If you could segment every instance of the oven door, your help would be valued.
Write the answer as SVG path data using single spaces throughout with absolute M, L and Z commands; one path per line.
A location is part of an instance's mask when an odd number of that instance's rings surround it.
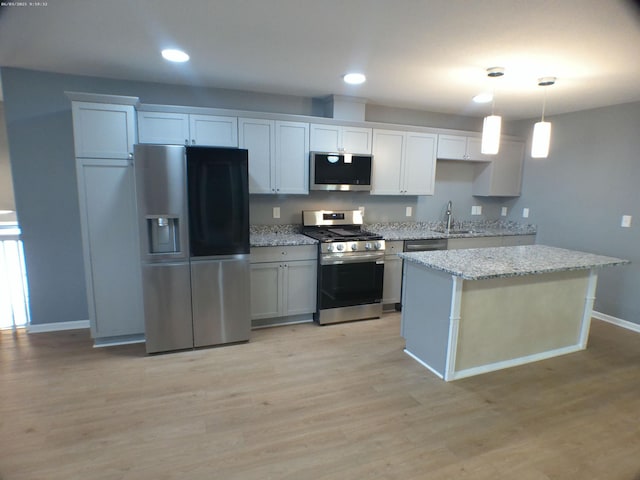
M 383 289 L 384 259 L 383 255 L 360 254 L 349 257 L 322 256 L 319 272 L 319 310 L 375 303 L 381 303 Z

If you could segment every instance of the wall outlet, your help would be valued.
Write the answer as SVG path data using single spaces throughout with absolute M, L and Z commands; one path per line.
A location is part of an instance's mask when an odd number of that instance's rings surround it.
M 405 213 L 405 214 L 407 217 L 411 217 L 412 215 L 412 207 L 410 206 L 406 206 Z
M 632 216 L 630 215 L 623 215 L 621 221 L 621 227 L 625 227 L 626 228 L 631 227 Z
M 501 216 L 507 216 L 508 210 L 508 208 L 506 207 L 502 207 L 501 210 Z
M 279 219 L 280 217 L 280 207 L 273 207 L 273 218 L 275 219 Z
M 365 207 L 363 206 L 359 206 L 358 209 L 361 213 L 364 218 L 365 211 Z
M 522 217 L 524 218 L 528 218 L 529 216 L 529 208 L 523 208 L 522 213 Z
M 474 215 L 481 215 L 482 213 L 482 206 L 472 206 L 471 214 Z

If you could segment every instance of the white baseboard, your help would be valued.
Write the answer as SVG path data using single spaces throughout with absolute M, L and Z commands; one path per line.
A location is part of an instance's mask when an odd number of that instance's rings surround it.
M 442 374 L 426 363 L 418 357 L 405 348 L 404 351 L 405 353 L 416 361 L 421 365 L 426 368 L 434 374 L 443 380 L 444 376 Z
M 27 333 L 42 333 L 59 331 L 81 329 L 86 329 L 90 328 L 89 320 L 78 320 L 80 321 L 57 322 L 53 323 L 39 324 L 31 324 L 26 327 Z
M 635 332 L 640 333 L 640 324 L 639 324 L 625 320 L 609 315 L 599 312 L 593 310 L 592 315 L 593 318 L 607 322 Z

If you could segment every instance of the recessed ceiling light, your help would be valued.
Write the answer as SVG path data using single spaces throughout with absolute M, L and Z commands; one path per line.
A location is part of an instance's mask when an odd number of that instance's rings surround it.
M 473 97 L 473 102 L 478 103 L 487 103 L 492 101 L 493 99 L 493 94 L 489 92 L 483 92 Z
M 353 85 L 358 85 L 363 83 L 366 81 L 366 77 L 364 74 L 360 73 L 348 73 L 343 76 L 344 82 Z
M 176 49 L 164 49 L 161 53 L 164 58 L 169 61 L 182 63 L 183 62 L 187 62 L 190 58 L 188 54 L 183 51 Z

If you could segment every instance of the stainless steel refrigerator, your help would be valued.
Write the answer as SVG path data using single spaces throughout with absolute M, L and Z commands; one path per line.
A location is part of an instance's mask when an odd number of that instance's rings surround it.
M 140 231 L 146 344 L 147 353 L 152 353 L 247 341 L 250 333 L 249 223 L 248 152 L 242 149 L 137 144 L 134 148 L 134 158 Z

